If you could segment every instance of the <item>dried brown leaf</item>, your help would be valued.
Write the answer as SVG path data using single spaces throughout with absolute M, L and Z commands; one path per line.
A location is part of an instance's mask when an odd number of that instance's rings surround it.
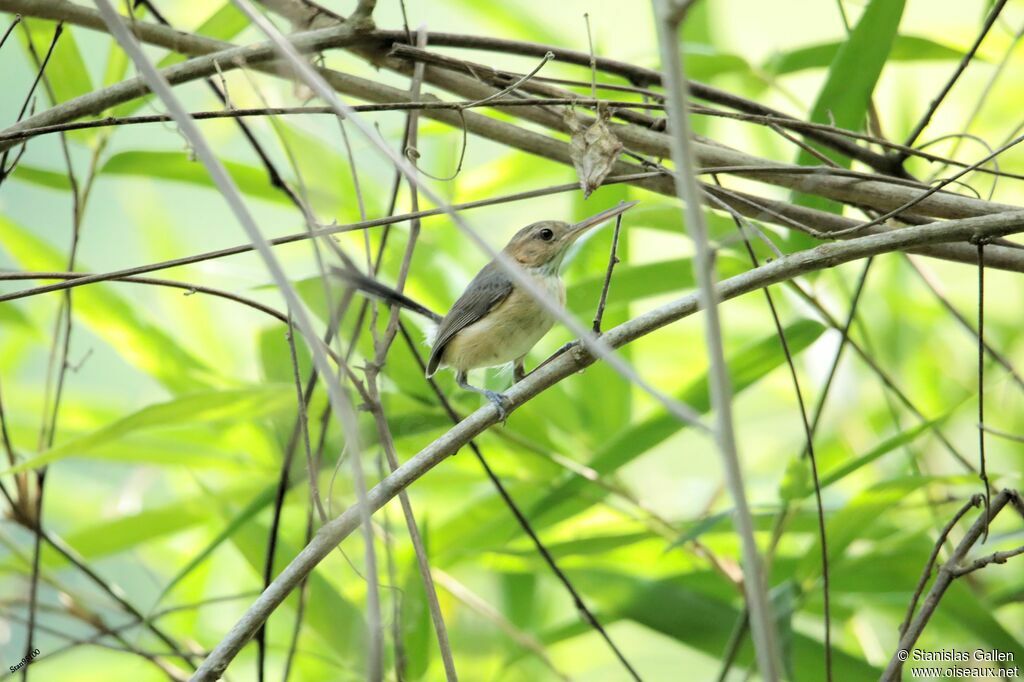
M 598 116 L 589 127 L 581 121 L 573 108 L 568 109 L 564 118 L 571 132 L 570 149 L 570 156 L 579 178 L 585 198 L 598 188 L 613 168 L 623 147 L 608 124 L 609 112 L 602 106 L 598 110 Z

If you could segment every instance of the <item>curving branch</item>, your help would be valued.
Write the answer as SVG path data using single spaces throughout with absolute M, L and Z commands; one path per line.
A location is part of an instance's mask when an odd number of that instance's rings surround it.
M 919 198 L 922 191 L 899 180 L 878 175 L 875 180 L 840 176 L 823 169 L 819 174 L 757 157 L 719 145 L 698 140 L 693 143 L 698 162 L 703 166 L 740 169 L 733 172 L 735 176 L 887 212 Z M 294 70 L 278 61 L 270 42 L 240 47 L 221 41 L 143 22 L 134 22 L 129 25 L 140 40 L 185 54 L 200 56 L 164 70 L 163 75 L 173 84 L 191 81 L 244 65 L 280 77 L 295 79 Z M 427 110 L 423 115 L 472 133 L 560 163 L 569 163 L 568 143 L 487 116 L 451 110 Z M 82 96 L 32 116 L 0 132 L 7 134 L 99 114 L 113 106 L 146 95 L 148 90 L 143 80 L 136 78 Z M 0 0 L 0 10 L 58 20 L 96 30 L 104 30 L 97 13 L 63 0 Z M 939 191 L 916 205 L 914 215 L 952 219 L 1010 211 L 1016 207 Z M 289 35 L 289 41 L 299 52 L 313 52 L 333 47 L 361 47 L 374 36 L 325 16 L 331 26 Z M 410 102 L 408 91 L 329 69 L 316 69 L 335 91 L 370 102 Z M 670 136 L 641 126 L 617 125 L 614 133 L 634 152 L 670 157 Z M 493 95 L 495 89 L 466 76 L 428 66 L 423 80 L 474 101 Z M 567 131 L 561 117 L 537 107 L 516 107 L 516 116 L 563 133 Z M 406 60 L 388 59 L 379 51 L 368 53 L 360 48 L 364 58 L 408 76 L 413 69 Z M 641 185 L 667 195 L 675 195 L 670 182 L 652 180 Z M 622 161 L 613 172 L 628 173 L 643 169 Z M 8 140 L 0 142 L 0 151 L 16 142 Z
M 890 210 L 918 197 L 921 191 L 900 183 L 829 175 L 805 176 L 806 168 L 784 166 L 724 148 L 697 143 L 698 156 L 703 148 L 715 151 L 714 158 L 703 159 L 715 167 L 745 168 L 746 177 L 767 181 L 778 178 L 783 184 L 801 185 L 804 190 L 831 198 L 869 204 L 876 200 L 879 210 Z M 240 66 L 232 60 L 244 55 L 247 65 L 284 77 L 293 77 L 288 67 L 258 62 L 275 58 L 270 43 L 238 48 L 222 42 L 157 25 L 139 23 L 131 25 L 142 40 L 188 54 L 204 54 L 160 72 L 174 84 L 204 78 Z M 423 115 L 470 133 L 569 166 L 572 162 L 568 143 L 522 127 L 473 112 L 427 108 Z M 137 78 L 82 96 L 33 116 L 0 132 L 0 149 L 18 142 L 15 134 L 102 113 L 109 108 L 147 94 L 147 84 Z M 722 196 L 723 190 L 703 188 L 715 193 L 743 215 L 792 229 L 811 224 L 817 232 L 849 230 L 857 222 L 829 213 L 733 192 L 733 196 Z M 407 91 L 335 71 L 317 70 L 336 91 L 375 103 L 414 103 Z M 917 210 L 941 217 L 957 218 L 1014 210 L 1012 206 L 991 203 L 940 192 L 920 203 Z M 0 9 L 19 9 L 49 18 L 56 16 L 89 28 L 97 28 L 94 12 L 61 0 L 0 0 Z M 661 195 L 676 196 L 671 177 L 652 173 L 640 165 L 620 160 L 612 171 L 617 175 L 635 176 L 630 183 Z M 324 45 L 339 45 L 356 40 L 356 33 L 347 27 L 336 27 L 292 35 L 289 39 L 297 49 L 316 49 Z M 924 246 L 914 252 L 958 262 L 977 263 L 977 250 L 969 244 L 948 243 Z M 986 247 L 986 266 L 1024 272 L 1024 252 L 997 245 Z M 466 86 L 466 99 L 480 99 L 493 93 L 486 85 L 461 83 Z M 669 155 L 668 136 L 661 135 L 665 156 Z M 871 227 L 865 233 L 883 232 L 887 227 Z M 639 128 L 637 135 L 659 135 Z
M 847 242 L 823 245 L 787 256 L 721 282 L 716 286 L 720 300 L 725 301 L 801 275 L 876 255 L 942 242 L 989 238 L 1024 232 L 1024 210 L 1011 213 L 935 223 L 854 239 Z M 359 525 L 359 508 L 353 506 L 321 528 L 313 539 L 288 565 L 236 623 L 198 669 L 192 679 L 197 682 L 216 680 L 266 619 L 319 563 Z M 499 416 L 494 406 L 489 404 L 479 409 L 404 463 L 367 493 L 367 503 L 374 512 L 485 430 L 498 422 Z M 508 389 L 511 412 L 548 388 L 593 364 L 597 360 L 577 345 Z M 673 322 L 695 313 L 700 309 L 696 294 L 691 294 L 659 307 L 610 330 L 602 337 L 609 346 L 618 348 Z

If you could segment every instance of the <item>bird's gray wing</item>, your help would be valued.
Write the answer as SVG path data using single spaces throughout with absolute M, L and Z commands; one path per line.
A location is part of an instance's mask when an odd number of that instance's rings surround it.
M 459 332 L 482 318 L 511 294 L 513 286 L 508 276 L 492 261 L 477 274 L 438 326 L 427 367 L 427 377 L 432 376 L 437 370 L 447 343 Z

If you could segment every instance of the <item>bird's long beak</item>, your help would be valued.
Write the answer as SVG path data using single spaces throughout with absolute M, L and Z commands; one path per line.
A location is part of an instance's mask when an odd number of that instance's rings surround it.
M 566 235 L 568 243 L 572 242 L 586 231 L 618 216 L 639 203 L 638 201 L 630 201 L 621 203 L 611 208 L 607 209 L 572 226 Z

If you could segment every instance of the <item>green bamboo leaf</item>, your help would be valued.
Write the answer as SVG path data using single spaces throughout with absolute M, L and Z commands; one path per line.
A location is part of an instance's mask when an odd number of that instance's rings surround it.
M 824 489 L 887 454 L 916 440 L 922 434 L 930 431 L 950 417 L 950 413 L 940 418 L 924 422 L 915 427 L 903 431 L 887 439 L 864 454 L 831 471 L 827 472 L 822 476 L 821 485 Z
M 566 474 L 561 481 L 553 484 L 547 493 L 541 493 L 533 483 L 514 487 L 512 493 L 522 506 L 530 506 L 528 516 L 536 529 L 547 527 L 587 509 L 608 495 L 607 491 L 574 474 Z M 610 475 L 685 428 L 679 420 L 662 410 L 657 410 L 650 416 L 622 430 L 603 444 L 587 465 L 603 476 Z M 447 525 L 440 537 L 454 539 L 438 551 L 458 554 L 505 542 L 514 528 L 501 501 L 493 495 L 486 499 L 475 500 Z M 730 354 L 727 361 L 734 393 L 738 395 L 783 364 L 785 360 L 776 334 L 772 333 L 761 340 Z M 801 320 L 786 327 L 786 336 L 792 354 L 796 355 L 811 345 L 826 330 L 821 324 L 810 320 Z M 710 409 L 706 374 L 675 396 L 701 413 Z
M 214 511 L 206 497 L 178 498 L 162 506 L 145 509 L 137 513 L 119 517 L 76 530 L 66 536 L 67 543 L 86 559 L 94 559 L 125 551 L 136 549 L 148 542 L 176 534 L 210 520 Z M 237 499 L 245 497 L 251 492 L 251 485 L 220 491 L 228 499 Z M 43 554 L 44 559 L 56 566 L 62 561 L 56 554 Z
M 545 542 L 545 546 L 555 558 L 601 556 L 655 538 L 662 537 L 648 530 L 628 532 L 609 532 L 605 528 L 601 532 L 565 541 Z M 531 542 L 524 539 L 499 550 L 501 554 L 531 559 L 536 556 L 536 546 Z
M 826 532 L 829 560 L 830 564 L 838 562 L 852 542 L 863 536 L 866 530 L 883 518 L 886 511 L 903 501 L 908 493 L 922 484 L 919 478 L 911 480 L 887 481 L 863 492 L 854 498 L 841 509 L 831 513 L 826 526 Z M 793 575 L 803 585 L 821 574 L 821 557 L 820 540 L 815 533 L 815 540 L 795 568 Z
M 165 583 L 159 595 L 154 603 L 159 603 L 184 579 L 240 528 L 247 523 L 258 513 L 267 507 L 275 498 L 278 485 L 274 483 L 266 487 L 260 492 L 244 507 L 224 524 L 216 536 L 197 553 Z M 292 487 L 298 480 L 295 476 L 290 479 Z M 230 495 L 227 499 L 237 499 L 238 495 Z M 208 499 L 204 505 L 206 509 L 210 509 Z
M 850 130 L 862 130 L 873 91 L 892 50 L 905 5 L 905 0 L 871 0 L 847 39 L 837 51 L 829 69 L 828 75 L 812 110 L 810 120 L 819 123 L 831 123 Z M 841 214 L 842 208 L 838 203 L 815 197 L 800 196 L 799 204 Z M 801 233 L 794 233 L 786 240 L 792 248 L 805 248 L 814 242 L 811 238 Z M 797 162 L 802 165 L 815 165 L 821 162 L 807 151 L 800 151 Z M 824 150 L 828 156 L 844 167 L 850 167 L 850 160 L 834 151 Z
M 602 475 L 609 475 L 687 426 L 662 410 L 652 416 L 626 429 L 595 454 L 589 465 Z M 760 341 L 731 355 L 727 363 L 734 392 L 738 394 L 784 363 L 785 358 L 776 335 L 772 333 Z M 785 332 L 791 353 L 795 355 L 810 346 L 826 330 L 818 321 L 802 320 L 786 327 Z M 710 409 L 708 380 L 706 375 L 689 386 L 677 398 L 702 414 Z M 534 509 L 536 515 L 572 499 L 583 484 L 577 477 L 567 481 Z
M 838 126 L 853 130 L 859 130 L 864 123 L 871 96 L 892 49 L 905 5 L 904 0 L 872 0 L 847 39 L 837 51 L 829 69 L 829 74 L 812 110 L 811 121 L 826 123 L 833 121 Z M 800 159 L 801 163 L 818 163 L 809 153 L 803 152 Z
M 764 71 L 775 76 L 779 76 L 817 68 L 827 68 L 835 59 L 843 44 L 840 40 L 807 46 L 774 55 L 763 67 Z M 927 38 L 918 36 L 898 35 L 895 39 L 889 56 L 890 60 L 911 62 L 918 61 L 956 61 L 962 58 L 965 53 L 959 49 L 947 46 Z
M 675 575 L 659 580 L 647 580 L 603 570 L 582 569 L 568 571 L 573 582 L 599 609 L 605 623 L 628 619 L 714 657 L 721 655 L 741 614 L 716 587 L 702 589 L 708 581 L 692 574 Z M 819 640 L 790 630 L 790 655 L 797 680 L 814 679 L 814 671 L 823 671 L 824 647 Z M 834 678 L 838 680 L 864 680 L 877 678 L 880 672 L 864 660 L 851 655 L 837 648 L 833 653 Z M 547 644 L 553 644 L 589 631 L 588 627 L 578 622 L 547 632 L 542 639 Z M 737 666 L 744 668 L 754 665 L 752 647 L 744 646 L 737 657 Z
M 406 653 L 406 662 L 405 677 L 410 680 L 421 680 L 429 669 L 434 651 L 437 645 L 430 614 L 424 585 L 414 557 L 410 557 L 405 568 L 405 580 L 400 598 L 401 634 Z M 430 556 L 430 538 L 429 525 L 424 518 L 420 521 L 426 555 Z
M 230 40 L 234 38 L 250 25 L 249 19 L 230 1 L 224 3 L 196 28 L 192 32 L 202 35 L 222 40 Z M 182 61 L 186 58 L 179 54 L 172 54 L 164 58 L 160 63 L 161 67 Z
M 202 164 L 182 152 L 150 151 L 129 151 L 119 153 L 108 159 L 99 170 L 100 174 L 155 178 L 185 183 L 215 189 L 213 182 Z M 290 204 L 286 194 L 270 186 L 267 174 L 263 169 L 232 161 L 222 161 L 229 174 L 242 192 L 251 196 L 277 203 Z
M 575 409 L 574 419 L 579 420 L 580 428 L 569 427 L 577 436 L 587 433 L 582 442 L 595 443 L 609 437 L 630 421 L 633 408 L 633 393 L 628 381 L 604 363 L 598 363 L 569 386 L 563 387 Z M 610 254 L 614 225 L 613 220 L 584 242 L 567 268 L 566 276 L 571 282 L 583 273 L 594 273 L 594 277 L 600 280 L 583 293 L 586 298 L 573 300 L 574 307 L 569 310 L 585 321 L 594 317 Z M 605 310 L 602 328 L 607 329 L 627 321 L 629 312 L 623 292 L 618 286 L 622 272 L 618 272 L 613 279 L 609 300 L 619 303 Z M 536 407 L 541 409 L 524 411 L 524 417 L 542 415 L 530 432 L 544 433 L 549 411 L 543 409 L 546 402 L 566 398 L 558 391 L 546 396 Z M 604 188 L 600 196 L 601 206 L 612 205 L 629 200 L 631 189 L 625 185 L 614 185 Z M 585 201 L 581 192 L 574 195 L 572 220 L 581 221 L 598 210 L 592 200 Z M 630 263 L 630 249 L 627 216 L 624 216 L 617 251 L 621 266 Z M 625 361 L 631 362 L 632 349 L 628 346 L 620 350 Z M 581 291 L 576 287 L 577 297 Z
M 19 163 L 11 174 L 11 178 L 27 183 L 58 190 L 70 191 L 71 187 L 67 174 L 52 171 L 34 167 Z
M 530 573 L 500 573 L 499 578 L 499 585 L 501 592 L 502 607 L 501 612 L 516 626 L 527 631 L 533 631 L 540 611 L 539 594 L 538 589 L 539 581 L 538 574 Z
M 620 306 L 647 298 L 692 288 L 694 284 L 691 259 L 685 258 L 634 265 L 623 263 L 616 266 L 608 295 L 608 307 Z M 566 304 L 568 309 L 584 319 L 593 316 L 604 282 L 604 274 L 574 282 L 566 288 Z M 723 278 L 739 274 L 749 268 L 748 263 L 729 256 L 722 256 L 716 260 L 719 276 Z
M 664 550 L 666 552 L 699 538 L 705 533 L 709 531 L 721 522 L 730 518 L 736 512 L 731 509 L 729 510 L 708 516 L 691 525 L 689 529 L 684 532 Z
M 126 52 L 116 42 L 112 42 L 107 55 L 103 78 L 103 86 L 108 87 L 117 83 L 125 79 L 127 72 L 129 63 L 129 59 Z
M 687 76 L 702 81 L 709 81 L 719 76 L 729 74 L 740 74 L 751 75 L 753 71 L 749 62 L 740 55 L 721 51 L 711 45 L 695 43 L 684 43 L 683 50 Z
M 192 32 L 226 41 L 230 41 L 250 24 L 244 15 L 230 1 L 225 3 Z M 114 113 L 118 116 L 127 116 L 141 108 L 151 95 L 146 96 L 124 103 L 115 108 Z M 161 69 L 186 60 L 187 56 L 176 52 L 172 52 L 161 59 L 157 64 Z M 119 70 L 122 59 L 111 56 L 108 62 L 108 72 Z M 125 54 L 116 44 L 114 47 L 121 56 Z M 125 72 L 121 71 L 121 77 L 122 79 Z
M 550 26 L 538 16 L 532 16 L 525 6 L 508 6 L 501 3 L 480 3 L 473 0 L 456 0 L 455 3 L 464 15 L 509 37 L 520 37 L 543 43 L 560 44 L 564 41 L 564 36 Z
M 61 35 L 54 48 L 46 67 L 45 72 L 49 86 L 58 102 L 65 102 L 93 90 L 91 79 L 75 39 L 76 29 L 65 23 Z M 23 23 L 28 29 L 32 43 L 41 60 L 44 57 L 53 39 L 55 27 L 55 22 L 37 19 L 26 19 Z M 19 31 L 23 45 L 28 53 L 28 43 L 23 32 Z
M 125 361 L 152 376 L 174 393 L 190 392 L 209 388 L 216 383 L 213 371 L 181 346 L 157 325 L 140 317 L 129 300 L 115 293 L 112 285 L 96 283 L 76 290 L 74 311 L 76 318 L 113 347 Z M 66 256 L 25 228 L 0 215 L 0 245 L 23 269 L 38 271 L 60 271 L 66 267 Z
M 904 609 L 920 576 L 922 567 L 934 546 L 931 527 L 907 535 L 905 540 L 891 547 L 891 535 L 887 537 L 885 546 L 875 546 L 862 555 L 848 558 L 836 566 L 831 575 L 831 585 L 835 594 L 844 594 L 860 602 L 875 603 L 881 608 L 892 611 L 897 618 L 902 618 Z M 934 628 L 940 629 L 935 635 L 950 642 L 953 637 L 960 641 L 977 638 L 980 644 L 1004 651 L 1021 651 L 1024 644 L 998 620 L 998 596 L 970 588 L 962 581 L 955 581 L 943 596 L 941 604 L 929 625 L 929 632 Z M 905 519 L 900 525 L 903 532 L 908 530 Z M 939 520 L 935 525 L 941 525 L 945 521 Z
M 291 407 L 296 397 L 288 385 L 272 384 L 245 388 L 195 394 L 148 406 L 92 433 L 70 440 L 9 468 L 0 475 L 4 475 L 34 469 L 67 457 L 87 454 L 106 444 L 138 431 L 203 423 L 208 424 L 244 420 L 260 419 Z
M 948 418 L 953 413 L 948 413 L 938 419 L 930 420 L 896 434 L 884 440 L 866 453 L 822 474 L 820 482 L 821 489 L 825 489 L 885 455 L 914 441 L 924 433 L 929 432 Z M 790 461 L 780 487 L 780 499 L 787 501 L 795 501 L 805 498 L 814 492 L 812 474 L 809 461 L 806 457 L 795 457 Z
M 16 326 L 25 329 L 34 329 L 34 326 L 30 318 L 17 306 L 12 302 L 8 302 L 4 304 L 0 304 L 0 331 L 11 328 Z

